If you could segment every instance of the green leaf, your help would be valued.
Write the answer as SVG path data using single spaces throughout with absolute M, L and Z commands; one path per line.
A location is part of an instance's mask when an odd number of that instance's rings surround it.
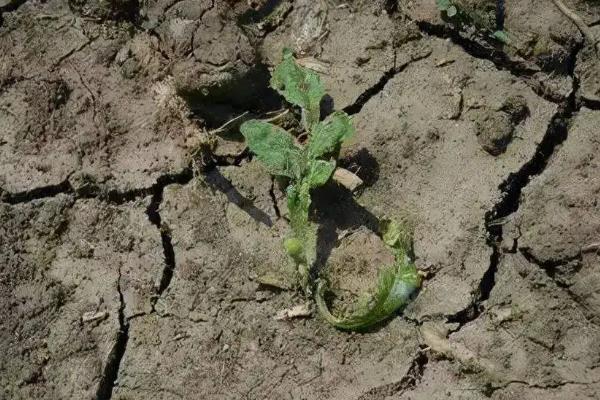
M 297 64 L 290 50 L 284 50 L 283 59 L 281 63 L 274 69 L 270 83 L 272 87 L 276 90 L 289 102 L 302 108 L 303 110 L 303 117 L 306 130 L 310 131 L 320 118 L 320 104 L 325 92 L 318 75 L 312 71 L 302 67 Z
M 495 31 L 492 35 L 495 39 L 505 44 L 509 44 L 510 43 L 510 39 L 508 33 L 505 31 Z
M 333 160 L 329 161 L 319 160 L 314 160 L 310 162 L 309 183 L 311 188 L 315 188 L 324 185 L 329 179 L 333 173 L 336 167 L 336 162 Z
M 385 244 L 393 250 L 402 250 L 405 254 L 410 250 L 411 242 L 411 230 L 392 219 L 382 219 L 380 222 L 380 233 Z
M 241 125 L 240 130 L 246 141 L 249 148 L 266 167 L 271 174 L 295 178 L 300 176 L 304 167 L 304 158 L 300 149 L 295 146 L 293 137 L 286 131 L 274 125 L 262 121 L 254 120 L 250 120 Z
M 456 15 L 457 13 L 457 8 L 453 5 L 449 7 L 448 7 L 446 11 L 446 13 L 448 17 L 452 17 Z
M 446 11 L 452 5 L 450 1 L 451 0 L 436 0 L 436 2 L 437 6 L 440 11 Z
M 397 260 L 395 265 L 383 269 L 380 273 L 376 290 L 372 297 L 371 301 L 359 307 L 358 311 L 352 315 L 344 317 L 337 317 L 331 314 L 324 299 L 326 287 L 324 281 L 319 282 L 316 294 L 316 301 L 318 310 L 329 323 L 338 328 L 345 330 L 363 330 L 389 318 L 408 302 L 420 285 L 420 280 L 414 265 L 406 260 Z
M 315 158 L 338 151 L 340 146 L 343 141 L 349 138 L 354 134 L 354 130 L 350 117 L 344 112 L 337 111 L 331 114 L 323 121 L 318 123 L 314 128 L 312 132 L 307 146 L 309 158 Z

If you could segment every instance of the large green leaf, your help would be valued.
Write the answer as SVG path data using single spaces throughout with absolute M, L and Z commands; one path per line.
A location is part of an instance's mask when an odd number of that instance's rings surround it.
M 325 92 L 318 75 L 312 71 L 302 67 L 297 64 L 290 50 L 284 50 L 283 59 L 281 63 L 274 69 L 270 83 L 272 87 L 278 91 L 289 102 L 302 108 L 305 128 L 310 131 L 320 118 L 320 104 Z
M 302 152 L 294 143 L 293 137 L 286 131 L 276 126 L 266 122 L 255 120 L 250 120 L 241 125 L 240 130 L 246 140 L 248 147 L 267 168 L 272 174 L 284 176 L 292 178 L 297 178 L 301 176 L 304 166 L 304 157 Z
M 309 177 L 310 188 L 315 188 L 324 185 L 329 179 L 333 173 L 336 167 L 335 161 L 311 160 L 309 163 L 310 168 Z
M 354 134 L 354 130 L 351 119 L 346 113 L 338 111 L 331 114 L 323 121 L 318 123 L 314 128 L 312 132 L 307 146 L 309 158 L 316 158 L 337 151 L 343 141 L 349 138 Z

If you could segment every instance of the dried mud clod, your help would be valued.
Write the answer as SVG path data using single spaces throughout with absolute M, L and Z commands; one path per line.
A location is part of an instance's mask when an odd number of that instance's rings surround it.
M 507 99 L 498 110 L 487 109 L 477 116 L 476 123 L 478 141 L 483 149 L 491 155 L 497 156 L 505 152 L 513 138 L 516 126 L 522 122 L 529 114 L 529 110 L 525 98 L 521 96 L 514 96 Z
M 509 144 L 513 137 L 514 129 L 510 116 L 505 113 L 491 110 L 487 110 L 481 115 L 479 117 L 476 123 L 477 127 L 477 133 L 478 141 L 483 149 L 490 154 L 496 156 L 504 152 Z
M 117 20 L 126 20 L 132 22 L 136 22 L 139 17 L 139 4 L 138 0 L 70 0 L 68 1 L 70 9 L 75 13 L 86 18 L 92 18 L 98 20 L 104 20 L 108 19 Z

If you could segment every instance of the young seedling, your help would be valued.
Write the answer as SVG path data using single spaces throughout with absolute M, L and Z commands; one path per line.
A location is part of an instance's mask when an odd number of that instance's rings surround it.
M 504 44 L 510 44 L 511 40 L 508 34 L 504 29 L 504 13 L 505 7 L 504 0 L 496 0 L 495 27 L 492 24 L 485 12 L 481 13 L 474 9 L 468 10 L 464 8 L 455 0 L 436 0 L 436 4 L 440 12 L 445 13 L 446 17 L 453 21 L 459 25 L 474 25 L 492 38 Z
M 419 286 L 420 281 L 415 268 L 409 258 L 410 238 L 400 225 L 392 222 L 382 223 L 382 238 L 395 254 L 396 264 L 383 270 L 373 297 L 361 302 L 365 305 L 355 314 L 343 317 L 335 317 L 329 311 L 323 297 L 327 287 L 326 280 L 322 278 L 312 282 L 310 272 L 316 260 L 317 250 L 317 225 L 309 219 L 312 190 L 327 183 L 336 168 L 336 159 L 342 143 L 355 133 L 350 117 L 342 111 L 334 112 L 321 121 L 320 104 L 325 92 L 318 75 L 298 65 L 290 51 L 285 49 L 282 62 L 274 69 L 270 83 L 287 101 L 301 108 L 302 126 L 307 135 L 306 144 L 299 144 L 293 136 L 282 128 L 264 121 L 252 120 L 245 122 L 240 128 L 250 150 L 266 167 L 271 174 L 287 178 L 289 182 L 286 191 L 291 232 L 284 242 L 287 252 L 297 267 L 300 285 L 308 296 L 314 296 L 319 310 L 326 320 L 338 328 L 352 330 L 363 329 L 387 318 L 406 303 Z M 316 285 L 317 292 L 312 291 Z

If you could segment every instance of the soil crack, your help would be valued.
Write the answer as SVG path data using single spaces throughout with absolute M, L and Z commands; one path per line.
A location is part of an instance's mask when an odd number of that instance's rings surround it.
M 426 52 L 414 56 L 408 61 L 398 66 L 395 65 L 397 61 L 394 61 L 394 65 L 382 75 L 378 82 L 373 85 L 360 94 L 354 102 L 343 109 L 348 115 L 353 115 L 359 113 L 367 102 L 382 91 L 390 80 L 400 73 L 404 71 L 407 67 L 413 63 L 429 57 L 432 52 Z M 393 59 L 396 59 L 395 55 Z
M 39 187 L 26 191 L 15 193 L 11 193 L 0 188 L 0 201 L 11 205 L 28 202 L 49 197 L 54 197 L 60 194 L 70 194 L 74 193 L 73 187 L 71 185 L 68 176 L 66 179 L 58 184 Z
M 560 259 L 552 259 L 543 261 L 539 259 L 533 254 L 531 252 L 529 248 L 523 248 L 518 249 L 521 254 L 529 262 L 536 265 L 545 270 L 549 274 L 553 275 L 556 268 L 566 265 L 571 262 L 576 261 L 582 261 L 582 251 L 573 256 L 567 257 Z
M 275 192 L 276 179 L 272 176 L 271 185 L 269 192 L 270 197 L 273 204 L 273 208 L 277 219 L 281 219 L 281 214 Z
M 488 268 L 483 275 L 473 300 L 467 308 L 447 317 L 448 322 L 460 324 L 455 331 L 459 330 L 466 324 L 478 318 L 484 310 L 484 302 L 489 299 L 490 294 L 495 284 L 495 276 L 502 257 L 502 251 L 500 247 L 503 236 L 502 222 L 517 211 L 520 205 L 522 191 L 535 177 L 543 173 L 555 151 L 568 138 L 568 124 L 573 115 L 577 110 L 576 97 L 578 86 L 578 81 L 574 75 L 574 69 L 579 46 L 572 55 L 572 62 L 568 70 L 573 79 L 573 88 L 567 100 L 561 104 L 551 120 L 543 138 L 538 145 L 532 158 L 520 167 L 518 171 L 509 174 L 507 178 L 498 186 L 501 194 L 500 200 L 490 210 L 485 213 L 484 222 L 487 233 L 487 243 L 493 250 Z
M 108 356 L 96 394 L 96 400 L 111 400 L 113 389 L 117 380 L 121 361 L 125 353 L 129 337 L 129 323 L 125 316 L 125 311 L 126 305 L 121 286 L 121 265 L 119 265 L 119 271 L 117 283 L 117 291 L 119 296 L 120 304 L 118 313 L 119 329 L 115 342 Z
M 563 381 L 552 384 L 548 384 L 544 385 L 540 384 L 536 384 L 525 381 L 519 380 L 510 380 L 501 385 L 497 386 L 490 387 L 486 392 L 487 397 L 491 397 L 494 392 L 505 389 L 512 385 L 522 385 L 526 386 L 530 388 L 534 388 L 546 390 L 551 389 L 557 389 L 563 387 L 567 385 L 577 385 L 588 386 L 597 384 L 599 381 L 582 382 L 576 381 Z
M 146 213 L 150 222 L 159 230 L 163 249 L 164 259 L 164 266 L 159 284 L 156 290 L 155 297 L 153 303 L 157 300 L 168 287 L 171 281 L 175 267 L 175 255 L 170 232 L 167 225 L 163 223 L 159 210 L 163 199 L 164 188 L 169 185 L 174 184 L 187 184 L 193 177 L 193 173 L 190 167 L 178 174 L 170 175 L 165 175 L 159 178 L 153 188 L 152 200 L 147 208 Z
M 357 400 L 383 400 L 392 396 L 400 395 L 409 390 L 413 389 L 421 380 L 429 360 L 425 348 L 420 346 L 415 356 L 414 356 L 410 366 L 407 372 L 399 381 L 373 388 L 367 392 L 359 396 Z
M 38 187 L 33 189 L 21 192 L 13 193 L 6 191 L 0 188 L 0 202 L 13 205 L 48 198 L 55 197 L 61 194 L 73 195 L 75 200 L 84 199 L 95 199 L 109 203 L 119 205 L 149 196 L 154 195 L 164 187 L 172 183 L 178 183 L 181 181 L 190 182 L 192 175 L 192 171 L 191 167 L 187 167 L 180 172 L 173 174 L 167 174 L 159 176 L 154 184 L 149 187 L 138 188 L 122 191 L 115 189 L 111 190 L 107 190 L 101 187 L 88 187 L 80 189 L 75 189 L 70 182 L 71 174 L 63 181 L 58 184 Z
M 443 39 L 449 39 L 455 44 L 461 47 L 466 53 L 475 58 L 488 60 L 494 63 L 497 69 L 502 70 L 506 70 L 516 77 L 532 77 L 535 73 L 540 72 L 540 68 L 525 61 L 516 61 L 511 59 L 505 52 L 486 42 L 479 42 L 462 37 L 458 31 L 450 26 L 442 25 L 438 25 L 421 21 L 416 21 L 418 28 L 424 33 L 428 35 Z

